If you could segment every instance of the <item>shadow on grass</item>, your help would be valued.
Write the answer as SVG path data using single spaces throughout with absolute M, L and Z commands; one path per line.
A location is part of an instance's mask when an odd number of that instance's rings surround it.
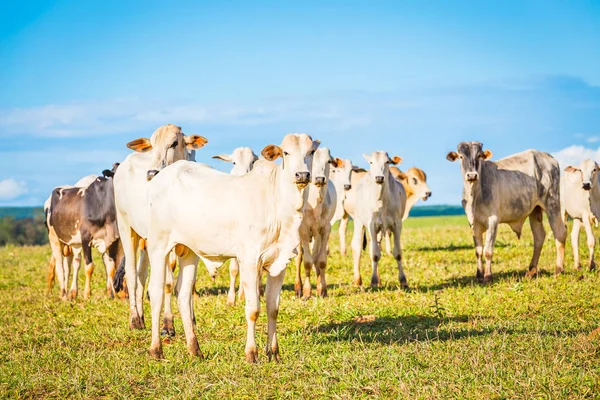
M 461 244 L 459 245 L 451 244 L 443 246 L 424 246 L 415 248 L 412 250 L 421 251 L 428 251 L 432 252 L 443 251 L 470 250 L 476 251 L 473 244 Z M 493 249 L 500 248 L 511 247 L 505 243 L 500 242 L 496 242 Z
M 492 334 L 536 334 L 544 336 L 574 336 L 586 332 L 586 330 L 554 330 L 540 331 L 516 330 L 507 328 L 451 329 L 439 328 L 443 324 L 449 322 L 468 322 L 469 317 L 464 315 L 453 317 L 443 318 L 427 315 L 411 315 L 398 317 L 380 317 L 367 321 L 361 321 L 360 317 L 347 321 L 322 325 L 315 328 L 315 333 L 322 336 L 326 341 L 351 341 L 356 340 L 362 342 L 387 344 L 394 343 L 456 340 L 464 338 L 480 337 Z
M 529 278 L 525 277 L 526 271 L 511 270 L 513 271 L 506 271 L 495 273 L 493 275 L 493 280 L 491 283 L 483 284 L 478 281 L 474 273 L 471 275 L 462 276 L 457 278 L 452 278 L 444 282 L 432 284 L 433 285 L 421 285 L 412 289 L 421 292 L 441 290 L 448 288 L 454 288 L 468 286 L 488 286 L 492 287 L 505 281 L 509 280 L 528 281 L 537 278 Z M 537 277 L 553 276 L 552 272 L 545 270 L 539 270 Z

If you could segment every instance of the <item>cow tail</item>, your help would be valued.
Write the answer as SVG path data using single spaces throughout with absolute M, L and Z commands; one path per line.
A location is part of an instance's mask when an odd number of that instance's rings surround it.
M 123 290 L 124 285 L 125 271 L 125 256 L 124 258 L 123 256 L 120 264 L 116 272 L 115 273 L 113 280 L 113 284 L 115 292 L 116 293 L 117 293 Z

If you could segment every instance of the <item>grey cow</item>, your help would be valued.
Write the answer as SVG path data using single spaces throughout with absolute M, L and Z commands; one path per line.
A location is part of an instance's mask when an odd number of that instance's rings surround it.
M 458 144 L 456 152 L 449 152 L 446 158 L 450 161 L 460 160 L 464 181 L 462 204 L 472 229 L 477 259 L 477 278 L 485 283 L 492 280 L 491 265 L 498 224 L 507 223 L 520 239 L 523 224 L 528 217 L 534 238 L 534 251 L 527 276 L 535 275 L 545 236 L 542 211 L 546 212 L 555 238 L 557 253 L 555 273 L 563 272 L 565 242 L 567 233 L 561 214 L 560 197 L 560 169 L 557 161 L 547 153 L 531 150 L 512 155 L 495 162 L 489 160 L 493 154 L 488 150 L 484 150 L 481 142 L 463 142 Z M 486 267 L 484 272 L 482 256 L 486 258 Z M 483 232 L 487 234 L 484 248 Z

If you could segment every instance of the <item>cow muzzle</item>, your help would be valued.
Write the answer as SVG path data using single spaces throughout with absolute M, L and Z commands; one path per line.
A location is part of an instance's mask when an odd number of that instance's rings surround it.
M 375 178 L 375 182 L 378 184 L 383 184 L 384 180 L 384 176 L 376 176 Z
M 314 180 L 314 184 L 318 187 L 322 187 L 324 186 L 326 182 L 325 177 L 315 177 Z
M 149 181 L 155 177 L 159 172 L 159 170 L 149 170 L 147 173 L 147 181 Z
M 344 186 L 344 190 L 346 191 L 351 190 L 352 186 L 351 184 L 347 184 L 345 185 Z
M 587 191 L 591 190 L 591 183 L 589 182 L 584 182 L 582 186 L 583 189 Z
M 303 188 L 307 186 L 309 184 L 310 180 L 310 172 L 297 172 L 295 175 L 295 183 L 298 187 Z
M 432 192 L 431 191 L 427 191 L 429 192 L 426 192 L 424 198 L 423 196 L 422 200 L 425 201 L 432 196 Z
M 468 182 L 472 183 L 478 180 L 478 173 L 476 172 L 469 172 L 465 174 L 465 177 Z

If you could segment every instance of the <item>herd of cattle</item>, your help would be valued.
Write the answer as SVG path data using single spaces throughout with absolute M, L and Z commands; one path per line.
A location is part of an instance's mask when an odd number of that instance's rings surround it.
M 350 160 L 335 158 L 307 134 L 287 134 L 280 145 L 267 145 L 258 158 L 250 148 L 238 148 L 231 153 L 212 157 L 234 164 L 230 175 L 195 161 L 195 152 L 208 142 L 200 135 L 185 135 L 178 126 L 166 125 L 157 129 L 149 139 L 141 138 L 126 144 L 133 152 L 123 162 L 103 171 L 103 177 L 89 175 L 72 186 L 56 187 L 44 205 L 52 256 L 47 277 L 50 289 L 56 275 L 62 299 L 74 299 L 78 293 L 77 278 L 83 252 L 86 274 L 84 297 L 90 297 L 93 266 L 91 248 L 95 247 L 102 255 L 106 270 L 106 288 L 110 296 L 128 291 L 131 329 L 144 329 L 143 295 L 150 263 L 152 267 L 148 290 L 151 308 L 152 341 L 150 354 L 162 359 L 161 334 L 174 335 L 171 294 L 176 292 L 189 352 L 199 357 L 201 353 L 194 330 L 193 297 L 198 263 L 201 259 L 212 277 L 226 260 L 230 260 L 230 286 L 227 303 L 236 304 L 236 277 L 240 273 L 239 298 L 245 298 L 245 312 L 248 326 L 245 356 L 250 363 L 258 359 L 254 330 L 259 313 L 263 271 L 267 276 L 265 293 L 268 324 L 267 357 L 279 360 L 276 324 L 285 268 L 295 256 L 296 275 L 295 290 L 298 297 L 311 297 L 311 271 L 315 270 L 317 296 L 327 296 L 326 275 L 330 227 L 340 220 L 340 251 L 346 254 L 346 228 L 350 217 L 354 222 L 352 246 L 355 285 L 361 286 L 360 257 L 368 242 L 372 268 L 371 287 L 380 285 L 378 268 L 384 239 L 397 264 L 400 286 L 409 286 L 402 266 L 401 236 L 402 224 L 417 201 L 431 197 L 424 172 L 416 167 L 403 172 L 394 166 L 403 160 L 382 150 L 363 155 L 369 163 L 369 170 L 354 167 Z M 563 271 L 567 213 L 574 219 L 572 236 L 575 265 L 579 269 L 578 240 L 581 223 L 586 229 L 590 251 L 589 268 L 593 268 L 594 240 L 592 226 L 600 209 L 600 187 L 597 182 L 598 165 L 589 159 L 577 167 L 569 166 L 562 175 L 557 161 L 547 153 L 530 150 L 493 162 L 480 142 L 464 142 L 446 156 L 449 161 L 460 161 L 463 178 L 463 206 L 472 229 L 477 259 L 477 278 L 482 282 L 490 282 L 493 250 L 498 223 L 507 223 L 518 236 L 528 216 L 535 243 L 528 275 L 535 275 L 545 236 L 542 212 L 547 214 L 557 247 L 556 273 Z M 177 281 L 173 275 L 177 261 L 180 267 Z M 71 289 L 67 289 L 71 267 L 73 271 Z M 159 317 L 164 308 L 162 327 Z

